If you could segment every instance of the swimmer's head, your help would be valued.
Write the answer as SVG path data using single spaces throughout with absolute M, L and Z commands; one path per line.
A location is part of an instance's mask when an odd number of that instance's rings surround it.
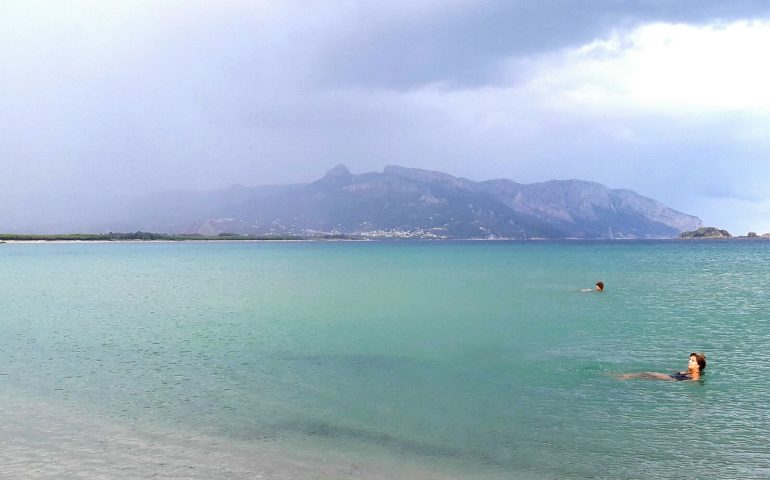
M 688 369 L 692 369 L 696 367 L 696 364 L 699 371 L 703 371 L 706 367 L 706 357 L 704 353 L 691 353 L 689 357 L 688 364 Z
M 603 291 L 604 289 L 604 285 L 603 281 L 599 281 L 595 284 L 597 292 L 598 291 Z

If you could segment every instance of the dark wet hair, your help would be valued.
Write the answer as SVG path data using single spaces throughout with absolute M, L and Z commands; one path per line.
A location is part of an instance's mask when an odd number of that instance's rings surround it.
M 605 289 L 604 288 L 604 282 L 602 281 L 597 281 L 595 285 L 601 290 Z
M 693 356 L 695 357 L 701 371 L 703 371 L 706 367 L 706 357 L 705 353 L 698 353 L 692 352 L 688 358 Z

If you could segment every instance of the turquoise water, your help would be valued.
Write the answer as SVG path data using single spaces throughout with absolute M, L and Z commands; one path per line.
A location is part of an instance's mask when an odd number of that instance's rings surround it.
M 0 374 L 6 417 L 16 408 L 28 412 L 24 446 L 5 454 L 10 473 L 49 472 L 35 462 L 55 455 L 63 441 L 82 445 L 79 456 L 115 452 L 114 435 L 95 436 L 82 425 L 98 418 L 100 431 L 111 432 L 140 449 L 184 440 L 175 451 L 178 467 L 216 444 L 227 468 L 211 462 L 202 478 L 235 478 L 233 465 L 240 465 L 243 478 L 249 478 L 249 457 L 272 463 L 263 478 L 335 478 L 407 478 L 401 467 L 440 478 L 767 478 L 770 474 L 770 385 L 770 241 L 658 242 L 450 242 L 7 244 L 0 246 Z M 702 382 L 618 381 L 614 373 L 684 369 L 690 351 L 706 351 L 710 363 Z M 156 475 L 169 452 L 161 448 L 104 462 L 96 472 L 109 474 L 116 463 L 137 477 Z M 51 421 L 63 412 L 74 417 L 56 427 L 56 439 L 51 440 Z M 608 285 L 604 293 L 581 293 L 600 278 Z M 0 445 L 13 443 L 14 431 L 0 428 Z M 204 468 L 191 460 L 189 473 Z

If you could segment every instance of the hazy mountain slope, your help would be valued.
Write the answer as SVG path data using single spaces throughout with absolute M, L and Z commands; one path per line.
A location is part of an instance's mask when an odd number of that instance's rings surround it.
M 87 229 L 92 232 L 140 230 L 167 233 L 311 234 L 322 233 L 360 234 L 371 237 L 474 238 L 670 238 L 702 226 L 701 221 L 629 190 L 611 190 L 597 183 L 576 180 L 552 181 L 527 185 L 503 179 L 476 182 L 439 172 L 389 166 L 381 173 L 351 174 L 345 166 L 337 166 L 317 181 L 307 184 L 252 187 L 236 186 L 221 190 L 205 192 L 164 192 L 142 197 L 123 197 L 101 202 L 81 200 L 50 205 L 35 204 L 33 208 L 0 209 L 0 230 L 33 232 L 58 233 Z
M 611 190 L 597 183 L 577 180 L 553 181 L 528 185 L 522 185 L 506 180 L 497 180 L 481 183 L 488 186 L 488 190 L 513 210 L 535 216 L 563 233 L 566 237 L 597 238 L 647 238 L 672 237 L 701 222 L 698 218 L 678 212 L 656 201 L 627 190 Z
M 612 190 L 596 183 L 572 180 L 523 185 L 507 180 L 475 182 L 438 172 L 389 166 L 383 172 L 352 175 L 344 166 L 337 166 L 316 182 L 245 199 L 240 204 L 218 207 L 220 229 L 245 233 L 300 233 L 319 232 L 360 233 L 385 232 L 456 238 L 664 238 L 676 236 L 682 231 L 700 226 L 700 220 L 627 190 Z

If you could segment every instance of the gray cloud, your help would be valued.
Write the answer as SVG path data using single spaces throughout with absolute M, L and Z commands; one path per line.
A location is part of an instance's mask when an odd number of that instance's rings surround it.
M 440 170 L 478 180 L 502 176 L 526 183 L 563 177 L 595 180 L 616 188 L 631 188 L 702 217 L 719 209 L 700 210 L 693 198 L 763 201 L 770 172 L 757 160 L 769 154 L 767 114 L 685 111 L 679 112 L 637 111 L 625 104 L 570 104 L 564 99 L 572 78 L 551 68 L 564 52 L 653 21 L 682 22 L 694 25 L 768 18 L 770 7 L 766 2 L 692 2 L 538 1 L 503 2 L 462 0 L 413 2 L 387 2 L 3 2 L 0 15 L 0 193 L 63 196 L 128 194 L 173 189 L 217 189 L 236 183 L 250 185 L 312 181 L 340 162 L 357 172 L 380 170 L 387 163 Z M 726 213 L 712 221 L 727 226 L 731 219 Z M 548 85 L 549 76 L 557 76 L 558 88 Z M 596 87 L 593 78 L 581 86 Z
M 404 89 L 435 82 L 462 86 L 494 83 L 499 80 L 500 62 L 508 58 L 532 55 L 584 43 L 607 36 L 614 29 L 630 29 L 642 23 L 659 21 L 694 23 L 726 21 L 770 15 L 770 5 L 755 1 L 722 2 L 718 1 L 699 1 L 695 9 L 690 2 L 646 1 L 617 2 L 610 0 L 545 1 L 539 0 L 526 0 L 511 2 L 479 1 L 426 13 L 396 24 L 378 21 L 377 12 L 363 8 L 347 22 L 357 24 L 348 30 L 349 35 L 337 38 L 325 53 L 326 67 L 319 72 L 331 84 L 360 85 Z

